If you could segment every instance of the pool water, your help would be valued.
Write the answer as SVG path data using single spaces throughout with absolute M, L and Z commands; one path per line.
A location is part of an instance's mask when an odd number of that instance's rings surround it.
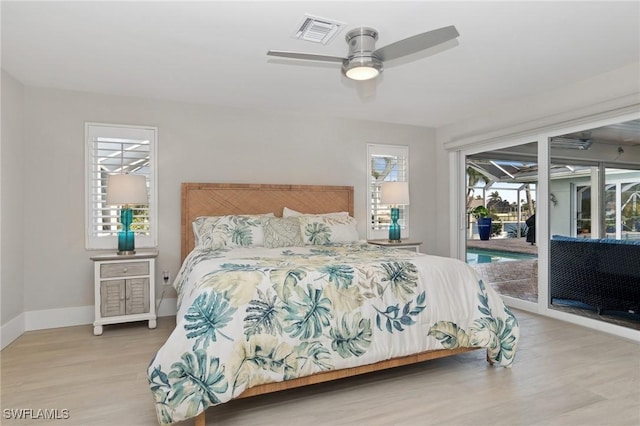
M 468 264 L 477 264 L 501 262 L 505 261 L 537 259 L 537 256 L 533 254 L 511 252 L 499 251 L 494 251 L 469 248 L 467 250 L 466 260 Z

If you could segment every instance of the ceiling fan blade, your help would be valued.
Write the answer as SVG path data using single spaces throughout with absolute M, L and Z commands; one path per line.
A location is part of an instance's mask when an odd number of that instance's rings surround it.
M 275 56 L 296 59 L 311 60 L 329 62 L 333 62 L 342 63 L 347 60 L 345 58 L 332 56 L 312 54 L 286 51 L 269 50 L 266 55 Z
M 391 60 L 418 52 L 435 46 L 456 38 L 459 34 L 455 26 L 448 26 L 413 36 L 393 43 L 373 51 L 373 55 L 384 61 Z

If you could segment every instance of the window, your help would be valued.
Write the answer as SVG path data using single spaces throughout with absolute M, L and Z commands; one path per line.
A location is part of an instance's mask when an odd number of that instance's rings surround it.
M 390 221 L 390 206 L 380 204 L 380 188 L 383 181 L 409 181 L 408 162 L 409 154 L 407 146 L 367 144 L 367 156 L 368 164 L 367 171 L 369 191 L 368 216 L 370 221 L 367 231 L 367 238 L 372 239 L 387 238 Z M 399 223 L 401 227 L 401 238 L 407 238 L 409 225 L 408 206 L 399 206 L 400 214 Z
M 604 202 L 605 224 L 605 238 L 611 238 L 629 240 L 640 240 L 640 172 L 628 169 L 614 168 L 605 168 L 606 177 Z
M 575 204 L 576 212 L 572 216 L 576 217 L 577 223 L 571 227 L 575 227 L 577 235 L 584 234 L 583 236 L 591 234 L 591 185 L 578 185 L 572 184 L 576 195 L 576 200 Z M 572 233 L 568 232 L 568 235 L 574 236 Z
M 590 167 L 571 165 L 572 174 L 555 178 L 552 176 L 552 189 L 562 193 L 563 187 L 568 189 L 573 198 L 570 206 L 571 210 L 566 212 L 562 210 L 556 215 L 551 215 L 552 225 L 552 235 L 556 234 L 589 238 L 606 238 L 626 240 L 640 240 L 640 171 L 628 168 L 617 167 L 613 168 L 602 165 Z M 603 169 L 605 181 L 600 195 L 596 179 Z M 569 216 L 573 219 L 564 226 L 563 215 Z
M 85 177 L 86 199 L 86 248 L 91 249 L 113 249 L 117 247 L 117 234 L 119 227 L 119 207 L 106 205 L 107 175 L 112 174 L 127 173 L 145 175 L 149 196 L 149 204 L 145 206 L 137 206 L 133 207 L 134 217 L 131 228 L 136 234 L 136 247 L 155 247 L 157 239 L 156 188 L 156 160 L 157 128 L 136 126 L 127 126 L 92 123 L 85 123 L 85 156 L 86 168 Z

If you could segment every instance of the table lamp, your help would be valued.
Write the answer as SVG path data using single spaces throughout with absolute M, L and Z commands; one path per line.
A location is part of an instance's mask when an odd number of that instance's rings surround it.
M 106 202 L 107 205 L 117 205 L 121 206 L 120 215 L 120 222 L 122 225 L 122 230 L 118 232 L 118 255 L 128 255 L 135 254 L 135 232 L 130 229 L 133 218 L 133 212 L 130 206 L 144 205 L 148 204 L 148 199 L 145 176 L 129 174 L 108 175 Z
M 381 186 L 381 195 L 380 204 L 390 205 L 391 219 L 391 223 L 389 227 L 389 242 L 396 243 L 401 242 L 401 231 L 399 223 L 398 225 L 399 213 L 398 205 L 408 205 L 410 200 L 409 197 L 409 193 L 408 182 L 383 182 Z

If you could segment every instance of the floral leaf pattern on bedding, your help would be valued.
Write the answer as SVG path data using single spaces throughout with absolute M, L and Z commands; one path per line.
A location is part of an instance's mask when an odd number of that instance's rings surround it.
M 428 335 L 435 337 L 441 343 L 444 348 L 451 349 L 461 347 L 470 347 L 469 342 L 469 337 L 465 330 L 461 329 L 457 324 L 449 321 L 439 321 L 430 328 Z
M 381 265 L 386 275 L 381 279 L 383 288 L 385 283 L 387 283 L 395 297 L 405 302 L 409 301 L 417 285 L 417 268 L 411 262 L 386 262 Z
M 295 351 L 297 353 L 298 365 L 298 370 L 304 375 L 311 374 L 316 371 L 326 371 L 332 369 L 331 358 L 331 352 L 318 341 L 303 341 L 300 345 L 296 346 Z
M 193 348 L 194 352 L 201 343 L 205 351 L 211 341 L 217 341 L 217 334 L 229 340 L 233 340 L 220 331 L 231 321 L 236 309 L 229 306 L 229 305 L 222 295 L 218 293 L 204 293 L 197 297 L 185 315 L 185 323 L 184 328 L 187 332 L 186 337 L 190 339 L 196 338 Z
M 371 343 L 372 332 L 371 327 L 370 320 L 363 318 L 358 311 L 353 316 L 344 315 L 339 323 L 335 327 L 331 328 L 330 333 L 332 340 L 332 349 L 338 353 L 343 358 L 347 358 L 351 356 L 360 356 L 364 354 Z
M 185 260 L 174 282 L 174 287 L 178 294 L 178 306 L 180 305 L 182 298 L 182 288 L 186 280 L 193 270 L 197 265 L 212 259 L 222 258 L 224 256 L 224 252 L 220 251 L 204 250 L 198 250 L 192 252 Z
M 324 245 L 332 243 L 347 243 L 359 241 L 359 235 L 357 229 L 357 221 L 352 217 L 348 215 L 331 216 L 321 215 L 303 215 L 298 217 L 305 244 L 320 245 Z
M 487 347 L 487 352 L 489 359 L 502 364 L 506 362 L 510 365 L 514 358 L 518 340 L 512 331 L 518 326 L 516 318 L 506 306 L 503 307 L 505 318 L 495 317 L 489 304 L 488 293 L 483 281 L 480 279 L 478 283 L 480 290 L 478 297 L 480 304 L 477 309 L 486 316 L 475 321 L 470 328 L 472 332 L 471 344 L 475 346 Z
M 281 308 L 278 303 L 278 297 L 269 290 L 265 293 L 258 289 L 258 299 L 252 299 L 246 311 L 247 315 L 244 319 L 244 334 L 248 337 L 257 334 L 263 334 L 281 335 L 283 328 L 279 319 Z
M 331 238 L 331 231 L 330 227 L 322 223 L 318 222 L 314 222 L 306 225 L 304 231 L 305 237 L 305 241 L 311 244 L 318 245 L 324 245 L 329 243 Z
M 287 312 L 285 320 L 288 324 L 285 328 L 285 332 L 292 337 L 299 337 L 303 339 L 316 338 L 322 334 L 323 328 L 329 326 L 331 314 L 331 301 L 323 295 L 322 289 L 315 289 L 309 284 L 306 291 L 297 291 L 302 299 L 300 302 L 290 299 L 285 308 Z
M 346 265 L 328 265 L 320 268 L 320 272 L 326 273 L 328 277 L 328 281 L 335 284 L 336 287 L 346 288 L 350 286 L 353 280 L 353 276 L 354 272 L 353 267 Z
M 228 247 L 262 246 L 264 242 L 264 234 L 262 224 L 262 218 L 271 216 L 269 213 L 264 215 L 230 215 L 215 217 L 199 217 L 194 222 L 194 230 L 197 246 L 209 249 L 218 249 Z
M 162 371 L 160 367 L 153 367 L 149 376 L 149 380 L 150 388 L 156 401 L 156 409 L 160 423 L 167 424 L 172 422 L 171 408 L 168 404 L 168 400 L 171 389 L 167 374 Z M 154 359 L 151 364 L 153 364 Z
M 468 332 L 464 330 L 454 323 L 447 321 L 439 321 L 431 327 L 428 334 L 439 340 L 445 348 L 469 347 L 486 347 L 488 358 L 491 362 L 496 362 L 502 365 L 510 366 L 514 359 L 518 341 L 518 336 L 515 332 L 518 326 L 516 318 L 507 307 L 503 305 L 504 317 L 495 317 L 489 304 L 488 293 L 483 281 L 479 279 L 478 284 L 479 290 L 477 297 L 480 303 L 477 308 L 484 316 L 475 320 L 471 325 Z
M 354 285 L 348 288 L 336 287 L 332 285 L 325 287 L 324 293 L 330 301 L 331 300 L 333 309 L 338 312 L 351 312 L 359 309 L 365 302 L 365 298 L 358 287 Z
M 415 324 L 416 321 L 412 318 L 418 316 L 426 307 L 424 304 L 426 296 L 426 292 L 422 292 L 416 299 L 416 306 L 411 309 L 411 301 L 407 302 L 401 310 L 398 304 L 387 307 L 385 311 L 381 311 L 375 308 L 377 312 L 376 317 L 376 326 L 381 330 L 382 317 L 386 318 L 385 326 L 388 333 L 393 333 L 394 329 L 398 331 L 404 331 L 403 325 L 408 326 Z
M 499 365 L 510 366 L 514 359 L 519 335 L 517 321 L 492 288 L 486 288 L 475 272 L 461 261 L 355 243 L 279 248 L 198 248 L 189 254 L 174 282 L 179 300 L 176 329 L 148 366 L 148 381 L 155 400 L 158 419 L 164 425 L 193 417 L 209 406 L 224 402 L 259 384 L 281 381 L 341 368 L 347 368 L 434 349 L 481 346 L 487 348 L 488 357 Z
M 257 268 L 251 265 L 235 264 L 223 264 L 218 271 L 206 275 L 200 284 L 201 288 L 210 288 L 219 292 L 225 292 L 228 300 L 231 306 L 237 307 L 245 304 L 249 302 L 253 296 L 257 287 L 261 282 L 263 278 L 263 273 Z
M 299 283 L 306 277 L 306 271 L 302 269 L 297 268 L 295 269 L 275 269 L 270 271 L 270 278 L 273 283 L 276 292 L 279 298 L 286 302 Z
M 180 361 L 173 364 L 167 378 L 172 379 L 171 394 L 168 400 L 168 404 L 171 408 L 184 404 L 186 405 L 186 413 L 191 416 L 195 416 L 203 408 L 221 402 L 216 394 L 226 392 L 228 385 L 224 372 L 224 366 L 221 366 L 219 358 L 209 358 L 204 350 L 199 349 L 191 353 L 184 353 Z
M 231 225 L 229 230 L 231 235 L 230 239 L 235 244 L 239 246 L 249 246 L 254 244 L 254 232 L 255 228 L 262 228 L 261 217 L 245 216 L 233 216 L 230 221 Z
M 213 249 L 216 249 L 224 247 L 227 245 L 230 238 L 230 229 L 229 224 L 224 224 L 216 223 L 205 235 L 201 236 L 199 242 L 201 246 Z
M 250 336 L 247 342 L 237 341 L 228 361 L 229 370 L 232 374 L 232 393 L 237 396 L 245 388 L 272 381 L 274 377 L 283 377 L 284 380 L 293 378 L 293 374 L 297 369 L 297 357 L 292 347 L 288 343 L 280 341 L 279 337 L 263 334 Z

